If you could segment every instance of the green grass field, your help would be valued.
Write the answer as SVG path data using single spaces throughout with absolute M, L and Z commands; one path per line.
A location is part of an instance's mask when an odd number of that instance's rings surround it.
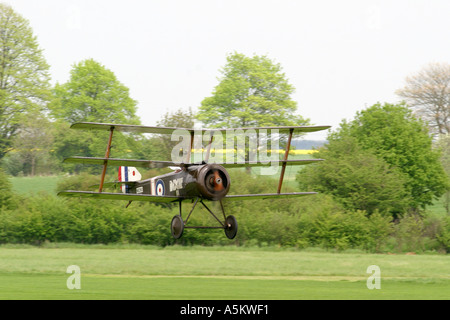
M 45 248 L 26 246 L 0 246 L 0 299 L 153 299 L 176 300 L 180 299 L 247 300 L 356 299 L 450 299 L 450 257 L 446 255 L 388 255 L 357 253 L 333 253 L 321 251 L 294 251 L 274 249 L 223 247 L 196 247 L 192 248 L 168 247 L 164 249 L 142 246 L 89 246 L 71 245 L 49 245 Z M 66 283 L 71 274 L 65 272 L 70 265 L 76 265 L 80 268 L 81 289 L 68 289 Z M 369 265 L 377 265 L 380 269 L 381 288 L 369 290 L 366 282 L 371 274 L 366 272 Z
M 19 194 L 25 195 L 29 195 L 36 194 L 40 192 L 46 192 L 50 194 L 56 194 L 56 187 L 59 180 L 62 179 L 62 176 L 36 176 L 34 177 L 10 177 L 10 181 L 12 186 L 13 191 Z

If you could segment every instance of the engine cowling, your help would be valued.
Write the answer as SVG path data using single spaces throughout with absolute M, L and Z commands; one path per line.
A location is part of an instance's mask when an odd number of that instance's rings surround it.
M 230 187 L 230 178 L 228 172 L 221 166 L 217 164 L 207 164 L 198 169 L 197 178 L 197 186 L 199 191 L 204 198 L 212 200 L 219 200 L 223 198 L 228 192 Z

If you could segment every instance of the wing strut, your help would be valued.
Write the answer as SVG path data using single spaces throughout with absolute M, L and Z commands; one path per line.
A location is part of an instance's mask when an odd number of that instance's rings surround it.
M 190 134 L 190 145 L 188 150 L 187 151 L 186 159 L 186 163 L 191 163 L 191 154 L 193 146 L 194 140 L 194 134 L 193 130 Z
M 106 173 L 107 166 L 109 155 L 110 157 L 110 152 L 113 134 L 114 130 L 114 126 L 111 126 L 110 129 L 110 133 L 107 147 L 105 155 L 105 159 L 103 163 L 103 168 L 101 176 L 101 179 L 99 187 L 99 192 L 102 192 L 104 181 Z
M 204 161 L 207 162 L 209 161 L 209 159 L 211 151 L 211 147 L 214 137 L 214 135 L 212 131 L 211 133 L 209 142 L 207 146 L 207 151 Z
M 278 186 L 277 193 L 280 194 L 286 167 L 287 162 L 283 162 L 281 170 L 279 182 Z M 289 152 L 291 141 L 294 129 L 291 128 L 289 131 L 289 134 L 287 143 L 285 151 L 284 160 L 285 161 L 287 160 Z

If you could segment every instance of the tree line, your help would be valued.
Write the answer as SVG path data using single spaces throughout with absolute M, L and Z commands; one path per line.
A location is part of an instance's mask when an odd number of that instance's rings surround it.
M 310 200 L 300 203 L 277 201 L 278 206 L 255 203 L 233 206 L 233 210 L 248 217 L 237 241 L 278 244 L 302 247 L 310 245 L 341 248 L 355 247 L 378 251 L 397 232 L 408 234 L 404 222 L 417 227 L 418 242 L 433 239 L 435 246 L 448 251 L 450 228 L 448 217 L 442 217 L 435 221 L 426 215 L 426 208 L 443 196 L 448 214 L 450 203 L 449 185 L 450 155 L 449 123 L 450 71 L 448 63 L 431 64 L 417 74 L 407 78 L 404 87 L 396 93 L 406 101 L 401 103 L 378 103 L 357 113 L 352 121 L 344 121 L 328 135 L 327 144 L 318 149 L 317 157 L 327 160 L 299 170 L 295 178 L 301 191 L 319 191 L 318 201 Z M 117 79 L 113 71 L 91 58 L 73 64 L 68 82 L 50 86 L 49 66 L 27 20 L 7 5 L 0 3 L 0 157 L 2 168 L 7 175 L 72 174 L 67 183 L 79 178 L 81 172 L 96 174 L 101 168 L 62 163 L 65 157 L 76 155 L 93 157 L 104 156 L 107 133 L 78 132 L 74 134 L 68 130 L 71 123 L 81 121 L 133 124 L 142 124 L 136 113 L 138 102 L 130 97 L 129 89 Z M 7 182 L 0 200 L 2 207 L 0 242 L 62 241 L 103 242 L 124 241 L 150 243 L 166 232 L 163 215 L 173 209 L 154 205 L 136 205 L 137 216 L 133 218 L 112 205 L 78 202 L 64 205 L 64 200 L 42 197 L 42 207 L 34 197 L 17 204 Z M 309 125 L 311 121 L 297 114 L 297 104 L 291 96 L 295 89 L 286 78 L 281 65 L 265 56 L 248 56 L 235 52 L 228 55 L 225 65 L 220 71 L 219 82 L 210 96 L 203 99 L 197 111 L 182 109 L 164 115 L 156 125 L 189 128 L 197 121 L 210 128 L 229 127 L 296 125 Z M 138 134 L 116 134 L 112 157 L 169 160 L 174 143 L 168 137 L 150 137 Z M 252 188 L 246 181 L 265 187 L 266 179 L 246 173 L 237 179 L 236 192 L 246 193 Z M 208 242 L 202 233 L 191 232 L 195 240 L 182 240 L 191 243 Z M 44 228 L 27 234 L 25 223 L 37 218 L 31 225 Z M 92 228 L 110 235 L 109 238 L 84 236 L 95 233 Z M 57 210 L 66 218 L 56 218 Z M 150 226 L 139 225 L 139 218 Z M 145 216 L 146 209 L 156 214 Z M 173 240 L 164 240 L 164 246 Z M 136 236 L 142 231 L 146 236 Z M 67 213 L 61 213 L 65 205 Z M 48 205 L 48 214 L 43 208 Z M 213 241 L 222 242 L 213 236 Z

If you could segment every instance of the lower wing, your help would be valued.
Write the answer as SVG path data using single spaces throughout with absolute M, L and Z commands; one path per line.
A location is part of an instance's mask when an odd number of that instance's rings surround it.
M 288 198 L 290 198 L 318 194 L 315 192 L 295 192 L 293 193 L 279 193 L 257 194 L 252 194 L 232 195 L 228 195 L 223 198 L 229 200 L 227 201 L 234 200 L 245 200 L 266 199 Z
M 147 201 L 152 202 L 167 203 L 191 199 L 196 198 L 194 197 L 164 196 L 143 194 L 115 193 L 84 191 L 63 191 L 58 193 L 58 196 L 77 197 L 83 197 L 95 199 L 123 200 L 134 201 Z M 256 194 L 228 195 L 224 197 L 227 201 L 242 200 L 270 199 L 285 198 L 291 198 L 316 194 L 316 192 L 296 192 L 292 193 L 280 193 Z
M 164 203 L 168 203 L 186 199 L 184 197 L 172 196 L 165 196 L 142 194 L 112 193 L 104 192 L 80 191 L 63 191 L 58 193 L 58 196 L 77 197 L 83 197 L 95 199 L 123 200 L 134 201 L 144 201 Z

